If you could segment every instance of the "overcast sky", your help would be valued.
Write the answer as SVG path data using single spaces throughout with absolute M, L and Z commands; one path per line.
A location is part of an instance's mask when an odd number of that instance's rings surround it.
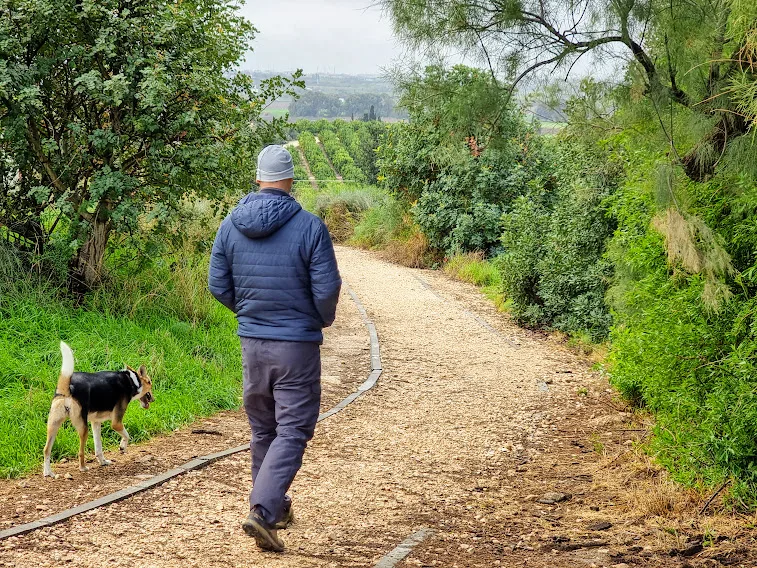
M 313 73 L 317 71 L 356 74 L 381 74 L 382 68 L 387 67 L 402 53 L 402 49 L 393 35 L 390 23 L 378 8 L 367 8 L 374 0 L 247 0 L 240 12 L 259 30 L 254 45 L 254 51 L 247 59 L 246 68 L 260 70 L 291 71 L 300 67 L 307 73 Z

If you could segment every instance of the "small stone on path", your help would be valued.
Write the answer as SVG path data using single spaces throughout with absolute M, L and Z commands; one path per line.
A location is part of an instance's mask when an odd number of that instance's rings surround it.
M 590 530 L 595 531 L 599 531 L 606 530 L 612 527 L 611 523 L 606 521 L 602 521 L 588 526 L 587 529 Z
M 569 499 L 571 495 L 557 492 L 547 492 L 541 497 L 537 501 L 538 503 L 547 504 L 556 504 Z

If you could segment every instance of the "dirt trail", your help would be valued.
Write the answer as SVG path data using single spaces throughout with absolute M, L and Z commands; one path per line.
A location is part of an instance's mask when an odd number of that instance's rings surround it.
M 316 180 L 310 168 L 310 166 L 301 147 L 299 145 L 298 141 L 296 146 L 300 159 L 300 163 L 305 169 L 307 173 L 309 181 L 314 190 L 318 190 L 319 188 Z
M 473 288 L 426 271 L 422 276 L 434 289 L 430 290 L 414 277 L 420 272 L 384 263 L 368 253 L 339 248 L 340 269 L 376 324 L 381 342 L 384 372 L 376 388 L 339 414 L 320 424 L 292 490 L 297 522 L 283 536 L 289 550 L 284 556 L 260 552 L 238 527 L 247 512 L 249 466 L 246 455 L 235 456 L 172 481 L 159 488 L 51 528 L 0 543 L 0 566 L 122 566 L 172 568 L 237 566 L 298 567 L 325 566 L 373 566 L 390 550 L 421 527 L 432 527 L 436 533 L 414 550 L 401 566 L 565 566 L 683 566 L 718 565 L 715 559 L 670 557 L 671 543 L 684 549 L 686 534 L 677 531 L 675 538 L 622 503 L 621 485 L 635 483 L 614 467 L 630 447 L 627 441 L 640 434 L 627 426 L 628 417 L 612 399 L 605 382 L 580 359 L 541 335 L 518 329 L 494 311 Z M 568 499 L 552 505 L 537 502 L 548 491 L 563 493 Z M 502 333 L 494 333 L 471 316 L 471 311 Z M 733 550 L 731 558 L 746 559 L 747 552 Z
M 337 171 L 332 162 L 323 144 L 317 136 L 315 139 L 336 178 L 339 181 L 343 181 L 342 175 Z

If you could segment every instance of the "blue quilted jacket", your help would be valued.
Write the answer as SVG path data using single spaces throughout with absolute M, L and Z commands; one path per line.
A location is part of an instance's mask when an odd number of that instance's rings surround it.
M 213 296 L 237 315 L 239 336 L 265 339 L 323 343 L 322 328 L 330 326 L 334 321 L 341 283 L 333 246 L 326 226 L 319 218 L 306 211 L 287 193 L 276 189 L 264 188 L 260 192 L 247 195 L 221 224 L 213 246 L 209 274 L 209 289 Z

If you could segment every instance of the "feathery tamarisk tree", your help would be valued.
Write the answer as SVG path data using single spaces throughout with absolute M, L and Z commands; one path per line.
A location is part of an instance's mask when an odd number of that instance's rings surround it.
M 256 88 L 249 76 L 236 72 L 236 67 L 248 50 L 257 30 L 237 13 L 237 3 L 232 0 L 0 0 L 0 189 L 0 225 L 41 246 L 55 228 L 66 227 L 71 250 L 70 275 L 74 287 L 86 289 L 96 285 L 102 274 L 104 256 L 111 234 L 133 231 L 140 219 L 157 228 L 174 214 L 181 199 L 191 196 L 214 199 L 249 185 L 256 147 L 272 139 L 284 121 L 261 122 L 260 113 L 267 103 L 301 85 L 299 72 L 289 79 L 274 77 Z M 41 223 L 38 216 L 45 210 L 52 210 L 66 223 Z
M 734 98 L 733 82 L 755 85 L 755 67 L 750 56 L 755 34 L 737 33 L 733 25 L 753 30 L 757 27 L 757 4 L 751 0 L 689 0 L 682 2 L 667 0 L 382 0 L 383 7 L 391 15 L 396 32 L 414 48 L 458 48 L 478 54 L 494 76 L 506 74 L 513 90 L 523 79 L 541 71 L 569 73 L 584 55 L 593 54 L 596 61 L 620 56 L 630 61 L 629 71 L 645 95 L 660 107 L 671 105 L 687 109 L 708 127 L 698 143 L 678 159 L 689 179 L 700 181 L 711 176 L 728 145 L 749 130 L 754 117 L 739 110 L 745 106 L 742 88 L 739 100 Z M 675 143 L 671 134 L 671 154 L 676 154 Z

